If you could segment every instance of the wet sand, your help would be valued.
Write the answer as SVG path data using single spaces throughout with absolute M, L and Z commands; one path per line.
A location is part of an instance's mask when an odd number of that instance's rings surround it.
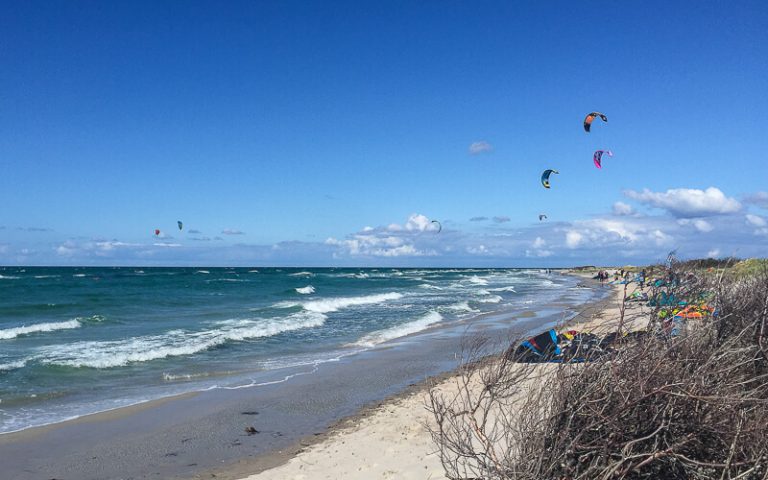
M 314 368 L 309 366 L 288 382 L 236 390 L 215 390 L 182 396 L 92 415 L 53 425 L 0 436 L 0 463 L 3 467 L 2 478 L 77 480 L 127 478 L 200 479 L 204 478 L 237 479 L 296 458 L 297 451 L 324 438 L 344 425 L 357 424 L 388 397 L 397 401 L 407 398 L 428 378 L 453 370 L 457 365 L 455 353 L 467 328 L 466 324 L 435 330 Z M 503 335 L 533 331 L 562 319 L 563 309 L 546 310 L 536 309 L 536 313 L 525 311 L 516 316 L 497 314 L 477 323 L 484 330 Z M 247 434 L 246 427 L 253 427 L 256 433 Z
M 264 470 L 264 466 L 242 480 L 377 479 L 442 479 L 446 477 L 427 427 L 434 421 L 427 409 L 429 389 L 435 388 L 445 392 L 455 391 L 461 383 L 457 373 L 451 373 L 422 384 L 418 388 L 392 398 L 336 425 L 329 435 L 318 441 L 305 443 L 302 448 L 276 453 L 272 459 L 272 463 L 284 462 L 278 467 Z M 570 328 L 604 334 L 615 329 L 621 317 L 620 307 L 625 294 L 633 292 L 636 287 L 632 286 L 625 292 L 623 286 L 612 286 L 610 295 L 601 301 L 586 305 L 579 316 L 568 324 Z M 623 323 L 630 330 L 642 329 L 647 318 L 641 303 L 627 303 Z

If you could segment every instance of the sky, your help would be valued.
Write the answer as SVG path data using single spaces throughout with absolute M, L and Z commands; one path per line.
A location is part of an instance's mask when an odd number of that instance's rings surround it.
M 92 2 L 62 1 L 2 2 L 0 18 L 0 265 L 484 266 L 503 267 L 640 264 L 661 260 L 673 249 L 683 258 L 768 256 L 768 6 L 764 1 L 669 2 L 367 1 Z M 590 111 L 604 112 L 610 121 L 596 120 L 589 134 L 581 126 Z M 614 152 L 598 170 L 591 159 L 598 148 Z M 540 185 L 541 172 L 554 168 L 550 190 Z

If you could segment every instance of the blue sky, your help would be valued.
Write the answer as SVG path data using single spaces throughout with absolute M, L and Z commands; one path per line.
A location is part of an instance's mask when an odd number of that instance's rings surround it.
M 3 2 L 0 35 L 0 265 L 408 265 L 551 266 L 590 263 L 641 263 L 661 259 L 674 247 L 684 256 L 768 256 L 768 5 L 758 1 L 700 2 L 289 2 Z M 610 122 L 595 124 L 589 135 L 581 128 L 585 113 L 603 111 Z M 600 171 L 592 165 L 592 153 L 600 147 L 615 152 Z M 549 191 L 541 187 L 539 176 L 545 168 L 558 169 Z M 443 232 L 435 233 L 431 219 L 442 221 Z

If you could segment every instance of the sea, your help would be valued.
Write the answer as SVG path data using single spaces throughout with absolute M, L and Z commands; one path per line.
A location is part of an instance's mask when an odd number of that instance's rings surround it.
M 488 322 L 541 315 L 548 308 L 558 322 L 576 314 L 580 305 L 596 298 L 601 292 L 581 284 L 578 278 L 544 270 L 504 269 L 226 268 L 32 267 L 0 267 L 0 433 L 7 433 L 185 393 L 219 389 L 244 389 L 290 381 L 297 374 L 310 374 L 325 362 L 354 361 L 355 356 L 408 338 L 413 345 L 436 330 Z M 562 311 L 551 305 L 569 305 Z

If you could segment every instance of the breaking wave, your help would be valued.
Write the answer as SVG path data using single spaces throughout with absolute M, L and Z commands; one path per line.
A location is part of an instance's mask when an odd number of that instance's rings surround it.
M 435 311 L 430 311 L 417 320 L 405 324 L 374 332 L 366 335 L 352 345 L 371 347 L 389 340 L 402 337 L 422 331 L 443 320 L 443 316 L 439 313 Z
M 49 332 L 59 330 L 79 328 L 82 324 L 78 319 L 71 320 L 60 322 L 50 322 L 18 327 L 4 329 L 0 329 L 0 340 L 4 340 L 13 339 L 19 336 L 43 332 Z
M 315 293 L 315 288 L 311 285 L 307 285 L 309 286 L 303 287 L 295 288 L 295 291 L 300 294 L 310 294 Z
M 249 339 L 272 336 L 288 331 L 321 326 L 325 321 L 325 315 L 309 312 L 302 312 L 279 319 L 266 320 L 260 319 L 228 320 L 216 323 L 220 328 L 195 332 L 180 330 L 173 330 L 161 335 L 144 336 L 114 341 L 84 341 L 66 345 L 43 347 L 39 359 L 42 363 L 76 367 L 105 368 L 125 366 L 130 363 L 145 362 L 170 357 L 190 355 L 218 346 L 230 341 L 241 341 Z

